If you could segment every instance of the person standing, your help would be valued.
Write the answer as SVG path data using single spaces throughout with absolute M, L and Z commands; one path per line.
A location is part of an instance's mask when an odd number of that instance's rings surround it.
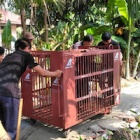
M 102 41 L 98 43 L 98 46 L 106 45 L 110 45 L 119 46 L 119 44 L 115 41 L 111 39 L 111 34 L 108 32 L 104 32 L 102 35 Z
M 77 84 L 76 91 L 76 96 L 77 98 L 88 95 L 89 93 L 89 88 L 88 81 L 89 81 L 87 77 L 81 79 L 79 79 Z M 85 72 L 85 73 L 89 73 L 90 69 L 89 70 L 90 64 L 90 62 L 89 57 L 83 58 L 84 57 L 79 58 L 81 59 L 80 63 L 79 61 L 76 61 L 76 69 L 78 74 Z M 93 45 L 92 44 L 94 39 L 93 38 L 91 35 L 87 35 L 85 36 L 84 36 L 83 40 L 75 43 L 74 45 L 73 43 L 72 49 L 81 49 L 81 46 L 85 46 L 84 50 L 85 49 L 87 48 L 88 50 L 89 46 Z M 84 61 L 85 59 L 87 63 L 85 65 Z M 85 70 L 83 66 L 84 66 L 84 64 L 86 68 Z M 82 48 L 83 50 L 83 47 Z
M 22 39 L 18 39 L 15 43 L 15 51 L 12 53 L 7 55 L 3 60 L 0 65 L 0 119 L 5 129 L 9 135 L 11 139 L 11 140 L 15 140 L 16 136 L 17 123 L 18 119 L 19 101 L 21 97 L 21 94 L 18 85 L 20 78 L 25 71 L 28 66 L 30 69 L 34 69 L 37 72 L 42 76 L 51 77 L 60 77 L 62 74 L 62 70 L 50 71 L 44 69 L 38 64 L 35 62 L 33 56 L 29 53 L 31 48 L 31 44 L 30 43 L 27 39 L 23 38 Z
M 23 37 L 27 39 L 31 44 L 32 46 L 31 51 L 37 51 L 37 49 L 34 43 L 33 44 L 34 37 L 32 33 L 30 32 L 26 32 L 24 36 Z
M 0 47 L 0 63 L 1 63 L 4 57 L 4 53 L 5 51 L 3 47 Z
M 93 42 L 94 39 L 93 38 L 91 35 L 87 35 L 85 36 L 84 36 L 83 40 L 75 43 L 74 45 L 73 43 L 72 49 L 81 49 L 78 47 L 83 46 L 91 46 Z
M 118 50 L 120 48 L 119 43 L 118 43 L 115 41 L 111 39 L 111 34 L 108 32 L 104 32 L 102 35 L 102 41 L 98 43 L 98 45 L 96 46 L 107 46 L 108 49 L 111 49 L 111 46 L 118 46 Z M 99 78 L 99 84 L 101 89 L 105 89 L 106 88 L 105 83 L 106 79 L 109 79 L 107 80 L 108 82 L 108 86 L 111 87 L 112 85 L 111 77 L 108 75 L 107 77 L 106 73 L 104 73 L 100 75 Z M 120 51 L 120 63 L 122 66 L 122 54 Z M 106 61 L 104 58 L 102 59 Z M 99 47 L 101 48 L 103 47 Z
M 113 45 L 114 46 L 118 46 L 118 50 L 120 47 L 119 43 L 118 43 L 115 41 L 111 39 L 111 34 L 108 32 L 104 32 L 102 35 L 102 41 L 98 43 L 98 46 L 102 46 L 107 45 L 109 50 L 111 45 L 112 46 Z M 123 57 L 121 52 L 120 51 L 120 55 L 121 65 L 122 63 L 122 57 Z

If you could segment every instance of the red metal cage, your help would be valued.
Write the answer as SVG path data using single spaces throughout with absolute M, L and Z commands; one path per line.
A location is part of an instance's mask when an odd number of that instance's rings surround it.
M 53 71 L 59 69 L 63 71 L 63 74 L 61 78 L 56 78 L 42 77 L 33 70 L 27 69 L 21 79 L 21 86 L 23 101 L 23 115 L 42 122 L 62 128 L 66 129 L 93 116 L 97 114 L 109 112 L 115 105 L 119 104 L 120 100 L 120 49 L 116 49 L 104 50 L 96 48 L 97 49 L 83 49 L 63 51 L 41 51 L 31 52 L 37 62 L 44 68 Z

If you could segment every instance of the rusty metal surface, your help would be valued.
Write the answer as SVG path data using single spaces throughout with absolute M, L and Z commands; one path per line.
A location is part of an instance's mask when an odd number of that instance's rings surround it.
M 62 51 L 50 51 L 46 52 L 42 51 L 32 52 L 35 59 L 42 67 L 46 69 L 53 70 L 59 69 L 63 70 L 63 76 L 60 78 L 47 78 L 39 76 L 37 73 L 28 69 L 22 77 L 22 93 L 24 101 L 23 108 L 23 115 L 40 121 L 66 129 L 80 122 L 97 114 L 102 113 L 108 113 L 111 109 L 115 105 L 119 104 L 120 100 L 120 49 L 115 49 L 105 50 L 94 48 L 87 49 L 83 48 L 85 49 Z

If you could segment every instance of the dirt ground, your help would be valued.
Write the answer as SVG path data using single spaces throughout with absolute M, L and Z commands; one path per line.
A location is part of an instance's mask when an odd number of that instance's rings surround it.
M 129 80 L 122 78 L 121 79 L 121 88 L 125 88 L 134 84 L 136 84 L 140 83 L 140 81 L 135 80 L 134 78 L 130 77 L 130 79 Z
M 84 122 L 72 127 L 71 130 L 74 131 L 74 132 L 71 137 L 72 138 L 65 138 L 65 135 L 66 131 L 53 126 L 47 125 L 40 122 L 36 122 L 35 124 L 32 123 L 29 118 L 23 117 L 22 119 L 20 135 L 20 140 L 79 140 L 79 138 L 76 138 L 76 133 L 80 133 L 90 126 L 95 123 L 96 125 L 96 121 L 100 121 L 106 117 L 108 116 L 98 115 L 91 118 Z M 121 86 L 122 86 L 120 102 L 122 102 L 117 106 L 113 107 L 112 113 L 124 112 L 128 110 L 134 106 L 140 106 L 140 93 L 139 95 L 140 87 L 140 82 L 132 78 L 129 79 L 131 80 L 127 80 L 122 78 L 121 81 Z

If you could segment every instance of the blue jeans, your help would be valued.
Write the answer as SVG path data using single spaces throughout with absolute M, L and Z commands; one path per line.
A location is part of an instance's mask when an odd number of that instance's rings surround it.
M 16 136 L 17 127 L 18 115 L 19 103 L 19 99 L 8 97 L 4 96 L 0 96 L 0 120 L 1 120 L 3 125 L 5 129 L 9 135 L 11 139 L 11 140 L 15 140 Z

